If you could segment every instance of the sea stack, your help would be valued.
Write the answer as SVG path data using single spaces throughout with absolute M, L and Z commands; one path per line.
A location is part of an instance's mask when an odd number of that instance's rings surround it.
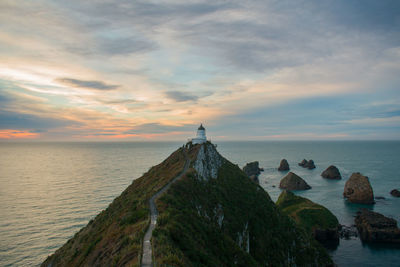
M 364 176 L 358 172 L 357 173 L 353 173 L 345 185 L 343 195 L 349 202 L 363 204 L 374 204 L 374 197 L 373 190 L 370 184 L 368 177 Z
M 396 197 L 400 197 L 400 191 L 398 189 L 393 189 L 390 193 L 392 196 Z
M 261 171 L 260 172 L 259 163 L 258 161 L 254 161 L 254 162 L 247 163 L 243 168 L 243 170 L 246 174 L 248 176 L 255 175 L 259 175 Z
M 298 165 L 303 167 L 307 164 L 307 160 L 305 159 L 304 159 L 299 163 L 298 164 Z
M 307 162 L 304 166 L 306 168 L 311 169 L 315 169 L 316 167 L 313 160 L 311 159 L 308 161 Z
M 293 172 L 289 172 L 281 181 L 279 186 L 281 189 L 292 190 L 306 190 L 311 189 L 311 186 L 310 186 L 305 182 L 306 181 L 294 173 Z
M 321 176 L 328 179 L 339 180 L 342 178 L 340 173 L 337 167 L 333 165 L 331 165 L 323 172 L 322 172 Z
M 386 217 L 379 213 L 371 211 L 367 209 L 363 209 L 356 215 L 355 222 L 362 241 L 366 242 L 370 242 L 383 243 L 381 242 L 390 243 L 396 243 L 400 244 L 400 230 L 397 226 L 397 221 L 394 219 Z
M 286 159 L 282 159 L 280 163 L 280 166 L 278 167 L 278 171 L 286 171 L 290 170 L 289 165 Z

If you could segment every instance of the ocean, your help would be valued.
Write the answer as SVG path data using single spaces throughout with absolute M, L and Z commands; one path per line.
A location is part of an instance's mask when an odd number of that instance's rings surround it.
M 175 142 L 72 142 L 15 143 L 1 142 L 0 150 L 0 266 L 37 266 L 70 238 L 91 219 L 110 204 L 132 181 L 166 158 L 183 143 Z M 305 179 L 312 189 L 295 193 L 325 206 L 335 214 L 341 224 L 350 225 L 354 223 L 354 217 L 359 207 L 367 207 L 400 221 L 400 198 L 394 198 L 388 193 L 395 188 L 400 188 L 400 176 L 398 170 L 400 163 L 400 141 L 319 141 L 307 142 L 217 142 L 219 152 L 226 158 L 242 167 L 248 162 L 257 160 L 265 170 L 260 176 L 260 184 L 269 194 L 275 202 L 281 191 L 278 187 L 280 180 L 286 173 L 276 171 L 281 159 L 286 157 L 292 171 Z M 338 266 L 398 266 L 400 261 L 400 249 L 385 245 L 367 245 L 357 239 L 347 240 L 342 239 L 337 249 L 329 252 Z M 360 172 L 369 177 L 375 196 L 384 196 L 385 200 L 377 200 L 375 205 L 369 206 L 350 204 L 343 199 L 342 195 L 345 182 L 353 172 Z M 342 174 L 343 180 L 334 181 L 321 178 L 320 173 L 331 164 L 337 166 Z M 309 170 L 296 166 L 303 158 L 314 160 L 317 169 Z

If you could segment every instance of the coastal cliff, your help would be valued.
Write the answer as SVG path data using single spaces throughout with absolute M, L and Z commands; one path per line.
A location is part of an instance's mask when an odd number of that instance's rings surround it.
M 195 145 L 190 144 L 176 151 L 162 163 L 152 168 L 140 178 L 134 181 L 112 204 L 45 261 L 41 266 L 139 266 L 143 237 L 149 223 L 149 211 L 148 200 L 183 171 L 186 156 L 191 162 L 186 173 L 178 180 L 174 181 L 171 186 L 156 202 L 159 213 L 157 223 L 152 235 L 153 258 L 156 264 L 162 266 L 294 266 L 325 266 L 333 264 L 325 250 L 291 219 L 278 209 L 267 193 L 258 185 L 252 182 L 240 168 L 227 160 L 220 155 L 213 144 L 207 143 Z

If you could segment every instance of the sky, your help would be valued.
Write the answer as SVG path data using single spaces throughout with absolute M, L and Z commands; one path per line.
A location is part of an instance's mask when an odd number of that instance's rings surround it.
M 215 140 L 400 140 L 400 1 L 340 0 L 301 1 L 272 0 L 250 1 L 210 1 L 174 0 L 170 1 L 44 0 L 27 1 L 1 0 L 0 5 L 0 140 L 89 141 L 106 140 L 133 141 L 186 140 L 194 135 L 200 123 L 204 124 L 208 137 Z

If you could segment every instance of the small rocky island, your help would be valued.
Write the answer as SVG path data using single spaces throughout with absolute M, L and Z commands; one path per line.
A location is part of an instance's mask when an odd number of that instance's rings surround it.
M 400 197 L 400 191 L 398 189 L 394 189 L 392 190 L 391 190 L 390 194 L 395 197 Z
M 357 213 L 355 220 L 356 225 L 361 238 L 363 242 L 386 243 L 395 243 L 400 244 L 400 230 L 397 226 L 397 221 L 394 219 L 386 217 L 379 213 L 371 211 L 367 209 L 363 209 Z
M 305 180 L 300 177 L 294 173 L 293 172 L 289 172 L 280 182 L 279 188 L 280 187 L 281 189 L 292 190 L 306 190 L 311 189 L 311 186 L 308 185 Z
M 368 177 L 364 176 L 358 172 L 357 173 L 353 173 L 349 179 L 345 184 L 343 195 L 348 201 L 352 203 L 365 204 L 374 204 L 374 197 L 373 190 L 370 184 Z
M 280 166 L 278 167 L 278 171 L 286 171 L 290 170 L 290 168 L 287 160 L 286 159 L 282 159 L 280 163 Z
M 311 169 L 315 169 L 316 167 L 314 161 L 311 159 L 307 161 L 308 160 L 304 159 L 299 163 L 298 164 L 298 165 L 304 168 Z
M 326 170 L 322 172 L 321 176 L 324 178 L 328 179 L 339 180 L 342 178 L 340 173 L 337 167 L 333 165 L 330 165 Z
M 243 172 L 254 182 L 259 183 L 259 181 L 258 177 L 263 169 L 261 168 L 259 168 L 259 163 L 258 161 L 254 161 L 254 162 L 247 163 L 243 168 Z

